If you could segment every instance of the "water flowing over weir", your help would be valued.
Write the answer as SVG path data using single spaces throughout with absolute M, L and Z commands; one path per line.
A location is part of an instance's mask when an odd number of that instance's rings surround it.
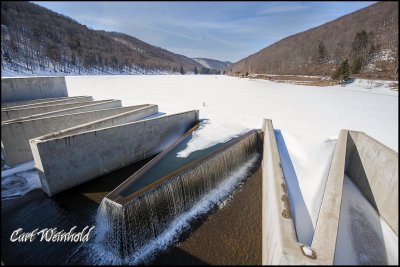
M 251 131 L 239 137 L 204 150 L 191 157 L 189 163 L 187 159 L 175 161 L 172 169 L 168 159 L 169 155 L 176 159 L 176 151 L 180 149 L 181 142 L 189 142 L 188 138 L 194 129 L 192 129 L 173 145 L 159 155 L 110 193 L 102 202 L 99 208 L 97 216 L 98 227 L 96 237 L 97 241 L 108 251 L 123 258 L 133 254 L 146 245 L 149 241 L 157 238 L 166 230 L 175 219 L 195 206 L 199 200 L 221 184 L 242 166 L 260 155 L 262 147 L 261 131 Z M 165 159 L 167 169 L 158 172 L 158 176 L 154 177 L 153 169 L 160 169 L 159 163 L 162 164 Z M 148 183 L 137 182 L 144 178 Z M 145 175 L 151 173 L 151 177 Z

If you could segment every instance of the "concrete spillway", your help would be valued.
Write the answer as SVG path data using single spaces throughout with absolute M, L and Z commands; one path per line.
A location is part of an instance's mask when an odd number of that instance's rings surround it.
M 105 226 L 103 239 L 104 245 L 118 255 L 126 256 L 137 250 L 149 241 L 162 233 L 172 220 L 193 206 L 200 198 L 220 184 L 225 179 L 238 167 L 259 152 L 261 146 L 260 131 L 253 131 L 225 143 L 221 143 L 201 151 L 194 152 L 187 158 L 177 158 L 176 154 L 185 147 L 188 141 L 190 141 L 193 128 L 174 144 L 155 158 L 113 191 L 104 199 L 99 210 L 98 219 L 103 226 Z

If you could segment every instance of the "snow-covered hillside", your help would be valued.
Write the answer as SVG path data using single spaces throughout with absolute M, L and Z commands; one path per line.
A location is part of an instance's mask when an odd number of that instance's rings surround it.
M 223 70 L 232 65 L 232 63 L 230 62 L 204 58 L 193 58 L 196 62 L 200 64 L 204 67 L 209 69 L 222 70 Z
M 23 65 L 17 62 L 13 62 L 11 63 L 2 63 L 1 74 L 2 77 L 8 77 L 31 76 L 67 76 L 90 75 L 132 75 L 143 74 L 147 75 L 162 74 L 179 74 L 179 72 L 169 72 L 164 70 L 156 69 L 145 69 L 138 67 L 134 67 L 130 69 L 125 68 L 119 71 L 114 70 L 110 68 L 96 69 L 75 68 L 71 68 L 66 71 L 60 70 L 57 66 L 55 69 L 50 62 L 48 67 L 44 67 L 43 69 L 37 68 L 33 70 L 27 68 Z M 32 63 L 38 66 L 39 64 L 36 62 Z

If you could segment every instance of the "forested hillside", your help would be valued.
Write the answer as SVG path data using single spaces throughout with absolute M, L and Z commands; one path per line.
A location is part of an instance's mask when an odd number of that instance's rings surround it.
M 287 37 L 236 63 L 230 69 L 230 73 L 234 75 L 259 74 L 288 74 L 311 75 L 330 75 L 347 59 L 352 75 L 364 77 L 397 79 L 398 75 L 398 2 L 379 2 L 372 5 L 312 29 Z
M 91 29 L 69 18 L 29 2 L 1 2 L 1 33 L 2 69 L 21 70 L 36 72 L 48 70 L 57 73 L 74 73 L 79 74 L 84 73 L 88 74 L 95 73 L 99 74 L 130 73 L 192 73 L 204 66 L 189 58 L 146 43 L 138 39 L 122 33 L 100 31 Z

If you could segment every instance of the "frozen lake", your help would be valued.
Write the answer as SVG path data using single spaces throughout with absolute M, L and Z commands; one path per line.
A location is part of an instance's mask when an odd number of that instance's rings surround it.
M 200 110 L 200 118 L 207 120 L 203 128 L 199 130 L 186 149 L 180 152 L 179 156 L 187 156 L 190 152 L 207 147 L 254 128 L 261 129 L 263 118 L 273 119 L 274 128 L 280 130 L 298 180 L 302 196 L 314 226 L 317 218 L 325 180 L 336 141 L 340 130 L 345 128 L 364 132 L 396 151 L 398 146 L 398 92 L 390 90 L 385 82 L 358 80 L 345 86 L 318 87 L 279 83 L 263 80 L 253 80 L 227 76 L 187 75 L 137 75 L 133 76 L 70 76 L 66 77 L 69 96 L 92 95 L 96 100 L 110 98 L 121 99 L 124 106 L 147 103 L 158 104 L 160 112 L 172 113 L 195 109 Z

